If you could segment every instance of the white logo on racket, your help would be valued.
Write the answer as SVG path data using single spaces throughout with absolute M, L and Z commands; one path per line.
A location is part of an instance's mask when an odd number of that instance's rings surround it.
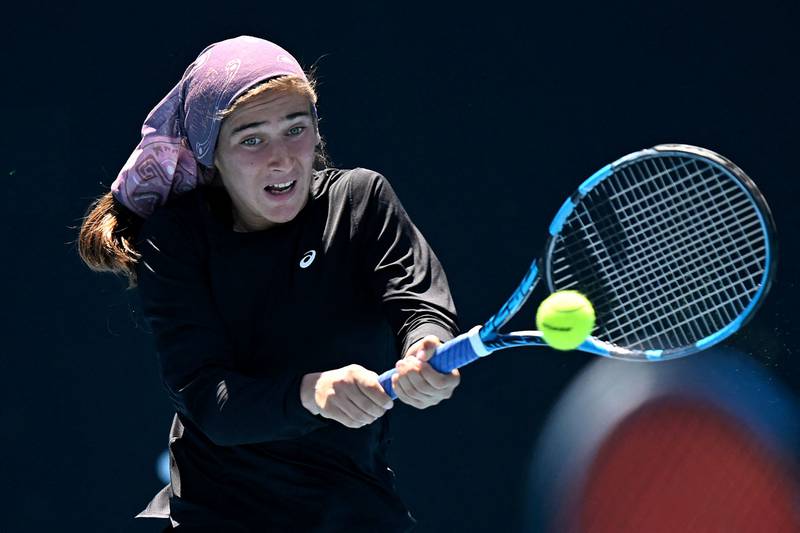
M 300 267 L 304 269 L 312 264 L 316 256 L 316 250 L 310 250 L 304 254 L 299 264 Z

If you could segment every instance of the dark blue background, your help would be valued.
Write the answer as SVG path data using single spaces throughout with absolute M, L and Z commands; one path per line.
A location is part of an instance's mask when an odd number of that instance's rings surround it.
M 544 243 L 546 226 L 565 196 L 597 168 L 629 152 L 666 141 L 706 146 L 733 159 L 759 184 L 773 209 L 781 241 L 778 279 L 758 317 L 729 343 L 742 347 L 791 389 L 800 386 L 796 300 L 800 295 L 794 271 L 799 255 L 796 160 L 798 135 L 798 2 L 760 2 L 744 7 L 730 1 L 715 7 L 698 2 L 568 5 L 482 3 L 451 8 L 396 3 L 393 7 L 332 3 L 277 6 L 265 1 L 231 5 L 182 2 L 98 4 L 91 8 L 31 3 L 18 7 L 5 23 L 2 160 L 6 295 L 2 436 L 4 491 L 0 528 L 4 531 L 157 531 L 161 523 L 132 519 L 160 487 L 153 462 L 166 445 L 172 410 L 159 384 L 153 342 L 122 279 L 88 272 L 76 255 L 77 227 L 90 201 L 106 191 L 139 138 L 140 123 L 206 44 L 244 33 L 271 39 L 294 53 L 304 66 L 318 65 L 321 127 L 337 167 L 367 166 L 386 175 L 445 266 L 464 327 L 481 322 L 504 300 Z M 393 456 L 401 491 L 420 522 L 419 532 L 513 530 L 526 503 L 523 491 L 528 461 L 547 412 L 590 356 L 520 349 L 466 368 L 455 398 L 427 412 L 397 407 Z

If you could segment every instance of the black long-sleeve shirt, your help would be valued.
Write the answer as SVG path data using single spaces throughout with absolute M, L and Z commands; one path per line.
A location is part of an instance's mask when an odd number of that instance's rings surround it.
M 310 413 L 301 405 L 299 387 L 303 375 L 356 363 L 381 374 L 412 344 L 429 333 L 447 341 L 457 333 L 455 311 L 443 270 L 431 249 L 408 217 L 385 178 L 369 170 L 327 170 L 315 173 L 309 202 L 293 221 L 263 231 L 240 233 L 232 231 L 230 199 L 222 188 L 204 186 L 178 197 L 147 218 L 140 232 L 136 248 L 142 255 L 137 268 L 142 307 L 154 333 L 163 383 L 177 411 L 170 435 L 172 481 L 139 516 L 171 517 L 179 523 L 230 519 L 269 531 L 389 531 L 404 530 L 413 522 L 396 493 L 386 458 L 388 416 L 357 430 Z

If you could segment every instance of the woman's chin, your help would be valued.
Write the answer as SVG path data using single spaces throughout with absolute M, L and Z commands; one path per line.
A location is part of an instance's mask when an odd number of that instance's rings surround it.
M 296 218 L 305 205 L 305 202 L 301 201 L 299 197 L 296 197 L 289 201 L 271 202 L 267 202 L 260 211 L 261 218 L 274 224 L 281 224 L 289 222 Z

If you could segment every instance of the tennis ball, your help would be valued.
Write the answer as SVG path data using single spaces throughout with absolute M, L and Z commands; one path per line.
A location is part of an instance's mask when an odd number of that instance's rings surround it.
M 572 350 L 578 347 L 590 334 L 594 326 L 595 318 L 595 313 L 592 305 L 586 297 L 577 291 L 567 290 L 553 293 L 542 302 L 537 310 L 536 319 L 537 328 L 541 331 L 544 339 L 550 347 L 560 350 Z

